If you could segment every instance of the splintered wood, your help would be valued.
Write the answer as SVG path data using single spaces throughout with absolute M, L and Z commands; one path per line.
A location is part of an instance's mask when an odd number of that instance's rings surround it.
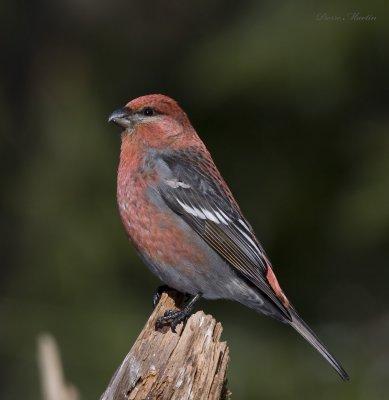
M 182 304 L 182 296 L 170 291 L 169 295 L 163 292 L 161 299 L 132 348 L 112 378 L 110 384 L 99 400 L 184 400 L 188 399 L 199 400 L 205 399 L 214 400 L 227 399 L 228 391 L 225 386 L 229 351 L 226 342 L 220 342 L 222 327 L 220 323 L 215 321 L 213 317 L 200 311 L 190 317 L 186 323 L 178 325 L 175 334 L 167 326 L 159 330 L 154 329 L 156 321 L 167 309 L 177 309 L 175 303 Z

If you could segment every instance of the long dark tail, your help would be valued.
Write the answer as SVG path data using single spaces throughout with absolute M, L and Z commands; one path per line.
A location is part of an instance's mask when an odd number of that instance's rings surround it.
M 331 355 L 324 345 L 314 333 L 302 319 L 291 306 L 288 310 L 292 320 L 287 322 L 310 343 L 332 366 L 344 381 L 350 380 L 347 373 L 334 357 Z

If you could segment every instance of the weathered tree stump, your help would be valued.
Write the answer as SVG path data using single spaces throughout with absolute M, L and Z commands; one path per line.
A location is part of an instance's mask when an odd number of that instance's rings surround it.
M 183 296 L 173 291 L 163 294 L 157 306 L 129 352 L 115 373 L 100 400 L 140 400 L 151 399 L 166 400 L 205 399 L 214 400 L 227 399 L 228 392 L 225 386 L 227 366 L 229 358 L 229 351 L 226 342 L 219 342 L 223 326 L 212 317 L 200 311 L 191 316 L 185 324 L 181 323 L 176 328 L 177 333 L 173 333 L 168 326 L 156 331 L 155 324 L 157 319 L 168 309 L 175 309 L 183 303 Z

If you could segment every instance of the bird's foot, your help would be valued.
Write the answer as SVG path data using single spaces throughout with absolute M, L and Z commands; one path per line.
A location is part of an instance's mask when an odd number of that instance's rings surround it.
M 164 292 L 169 290 L 173 290 L 167 285 L 162 285 L 158 287 L 155 294 L 153 296 L 152 301 L 153 307 L 154 309 L 157 305 L 163 293 Z
M 194 306 L 197 301 L 201 298 L 201 294 L 197 294 L 191 298 L 182 310 L 167 310 L 162 317 L 158 318 L 156 324 L 156 328 L 159 329 L 166 325 L 170 325 L 172 332 L 176 333 L 176 328 L 179 323 L 188 319 L 192 312 Z
M 181 310 L 177 310 L 179 311 L 171 310 L 167 310 L 162 317 L 158 318 L 157 322 L 156 323 L 156 328 L 159 329 L 166 325 L 170 325 L 172 332 L 176 333 L 176 328 L 179 323 L 186 320 L 190 315 L 191 314 L 190 310 L 188 313 L 185 309 Z

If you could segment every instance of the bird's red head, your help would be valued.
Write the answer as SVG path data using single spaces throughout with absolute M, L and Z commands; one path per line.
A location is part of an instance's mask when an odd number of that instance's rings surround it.
M 175 148 L 184 147 L 191 141 L 198 138 L 186 114 L 179 106 L 176 101 L 166 96 L 159 94 L 153 94 L 140 97 L 129 102 L 125 107 L 115 111 L 110 115 L 109 120 L 122 128 L 122 140 L 127 141 L 141 143 L 145 146 L 151 148 Z

